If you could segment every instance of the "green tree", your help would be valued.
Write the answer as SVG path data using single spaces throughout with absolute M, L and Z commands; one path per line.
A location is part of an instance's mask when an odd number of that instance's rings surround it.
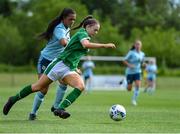
M 1 46 L 0 53 L 0 63 L 11 64 L 17 65 L 22 63 L 23 62 L 19 59 L 23 58 L 23 54 L 22 52 L 24 48 L 22 43 L 23 41 L 23 40 L 17 28 L 11 23 L 6 19 L 1 16 L 0 17 L 0 27 L 1 25 L 0 32 L 0 42 Z
M 180 38 L 180 33 L 173 29 L 166 30 L 159 28 L 155 29 L 146 28 L 144 32 L 138 29 L 135 29 L 133 30 L 131 40 L 135 40 L 135 39 L 140 37 L 143 43 L 143 50 L 146 54 L 146 56 L 155 57 L 157 58 L 157 61 L 158 65 L 162 66 L 173 67 L 179 67 L 180 65 L 180 61 L 177 59 L 180 59 L 180 52 L 179 54 L 180 46 L 180 41 L 179 36 Z

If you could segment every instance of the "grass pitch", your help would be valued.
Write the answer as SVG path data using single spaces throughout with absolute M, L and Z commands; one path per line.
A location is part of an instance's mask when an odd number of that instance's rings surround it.
M 2 114 L 2 109 L 4 104 L 7 100 L 10 95 L 14 95 L 18 91 L 20 90 L 19 85 L 14 87 L 8 86 L 0 87 L 0 106 L 1 110 L 0 119 L 0 132 L 3 133 L 133 133 L 180 133 L 180 90 L 180 78 L 158 78 L 158 86 L 157 90 L 154 95 L 149 95 L 141 92 L 138 102 L 138 106 L 135 107 L 131 105 L 131 100 L 132 92 L 120 91 L 93 91 L 88 94 L 83 93 L 77 101 L 70 106 L 67 110 L 71 113 L 71 117 L 65 120 L 59 118 L 54 116 L 50 111 L 51 106 L 54 100 L 55 92 L 55 85 L 51 86 L 50 90 L 48 93 L 42 106 L 40 107 L 38 115 L 38 120 L 32 121 L 28 121 L 28 115 L 31 110 L 34 94 L 31 95 L 20 101 L 15 104 L 9 113 L 7 117 Z M 127 118 L 123 121 L 116 122 L 110 119 L 108 112 L 111 105 L 115 104 L 121 104 L 125 106 L 127 113 Z

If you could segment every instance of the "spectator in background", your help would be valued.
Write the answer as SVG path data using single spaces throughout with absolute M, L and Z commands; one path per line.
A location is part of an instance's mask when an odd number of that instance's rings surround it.
M 93 73 L 93 69 L 95 66 L 94 62 L 92 61 L 90 56 L 87 56 L 86 62 L 85 60 L 82 65 L 83 72 L 83 76 L 85 84 L 85 88 L 88 92 L 92 90 L 92 85 Z

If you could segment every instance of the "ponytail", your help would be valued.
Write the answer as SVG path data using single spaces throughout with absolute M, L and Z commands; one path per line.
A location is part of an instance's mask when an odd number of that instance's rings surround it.
M 84 18 L 82 22 L 77 26 L 71 29 L 71 30 L 75 30 L 81 28 L 81 27 L 86 28 L 87 25 L 91 25 L 99 23 L 96 19 L 94 19 L 92 15 L 88 15 L 88 16 Z
M 134 50 L 135 49 L 135 45 L 133 45 L 130 49 L 130 50 Z
M 50 22 L 45 32 L 44 32 L 37 36 L 37 37 L 39 40 L 44 39 L 48 40 L 52 37 L 54 29 L 62 20 L 71 14 L 76 14 L 74 10 L 70 8 L 64 8 L 62 12 L 61 12 L 59 16 L 58 16 Z

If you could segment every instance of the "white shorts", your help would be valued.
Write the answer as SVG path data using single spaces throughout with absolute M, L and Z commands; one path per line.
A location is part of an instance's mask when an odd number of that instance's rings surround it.
M 61 80 L 66 76 L 72 74 L 77 74 L 77 72 L 75 71 L 71 71 L 69 67 L 63 63 L 64 62 L 60 60 L 59 62 L 56 58 L 55 60 L 54 60 L 50 63 L 45 71 L 45 73 L 48 77 L 49 78 L 53 81 Z

